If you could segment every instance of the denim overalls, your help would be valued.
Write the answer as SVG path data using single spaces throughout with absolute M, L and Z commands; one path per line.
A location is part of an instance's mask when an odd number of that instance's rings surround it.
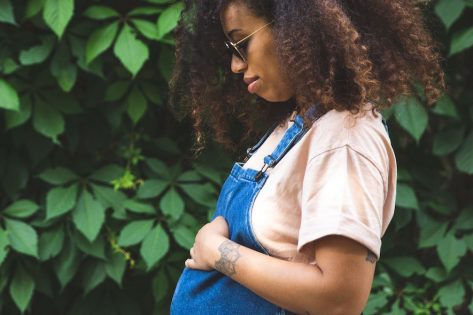
M 258 315 L 294 314 L 262 298 L 229 277 L 215 270 L 207 271 L 192 269 L 186 267 L 183 272 L 177 284 L 171 304 L 171 315 L 231 315 L 235 314 Z M 255 198 L 265 183 L 268 177 L 266 170 L 275 166 L 282 158 L 302 137 L 309 128 L 303 128 L 303 119 L 300 115 L 296 115 L 293 125 L 288 129 L 274 151 L 263 159 L 265 164 L 261 170 L 247 169 L 242 168 L 243 162 L 236 162 L 222 188 L 217 202 L 216 211 L 212 219 L 220 215 L 226 219 L 229 227 L 229 238 L 239 244 L 268 255 L 267 251 L 258 241 L 253 232 L 251 222 L 251 211 Z M 273 131 L 274 125 L 256 145 L 248 150 L 248 159 L 260 147 Z M 313 116 L 315 109 L 306 113 Z

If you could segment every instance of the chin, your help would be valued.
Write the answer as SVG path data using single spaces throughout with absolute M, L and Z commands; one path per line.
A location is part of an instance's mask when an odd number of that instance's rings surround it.
M 260 97 L 265 100 L 269 102 L 278 103 L 285 102 L 289 100 L 294 96 L 292 95 L 288 95 L 286 96 L 262 93 L 263 94 L 257 95 Z

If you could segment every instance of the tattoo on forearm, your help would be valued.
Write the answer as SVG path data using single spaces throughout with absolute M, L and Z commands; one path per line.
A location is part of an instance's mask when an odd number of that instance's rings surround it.
M 373 264 L 375 264 L 377 260 L 377 258 L 375 254 L 369 250 L 368 249 L 367 255 L 365 259 L 367 261 Z
M 236 274 L 236 264 L 237 260 L 241 257 L 239 250 L 240 245 L 230 240 L 225 240 L 218 248 L 219 252 L 220 250 L 221 255 L 220 259 L 215 262 L 215 269 L 221 272 L 230 277 Z

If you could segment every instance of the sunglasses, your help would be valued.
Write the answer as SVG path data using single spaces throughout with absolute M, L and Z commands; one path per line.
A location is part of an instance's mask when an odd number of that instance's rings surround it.
M 224 43 L 227 49 L 231 54 L 236 56 L 246 63 L 247 62 L 246 49 L 248 44 L 248 40 L 255 34 L 259 31 L 263 29 L 274 22 L 273 20 L 257 29 L 253 32 L 247 36 L 235 43 L 231 41 L 224 41 Z

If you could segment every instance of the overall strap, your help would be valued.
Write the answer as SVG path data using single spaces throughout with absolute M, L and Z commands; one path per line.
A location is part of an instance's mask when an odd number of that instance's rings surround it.
M 293 125 L 286 131 L 283 137 L 272 153 L 268 155 L 264 158 L 264 164 L 261 170 L 257 174 L 255 178 L 257 181 L 261 177 L 264 172 L 269 168 L 275 167 L 279 162 L 285 155 L 305 134 L 309 130 L 310 126 L 304 126 L 304 118 L 299 114 L 295 116 Z M 305 115 L 309 115 L 310 118 L 316 118 L 318 110 L 318 105 L 312 107 L 307 111 Z
M 259 148 L 272 133 L 276 128 L 278 124 L 279 123 L 275 123 L 274 125 L 270 127 L 262 137 L 253 147 L 249 147 L 246 152 L 247 152 L 247 154 L 244 160 L 244 162 L 248 161 L 248 160 Z

